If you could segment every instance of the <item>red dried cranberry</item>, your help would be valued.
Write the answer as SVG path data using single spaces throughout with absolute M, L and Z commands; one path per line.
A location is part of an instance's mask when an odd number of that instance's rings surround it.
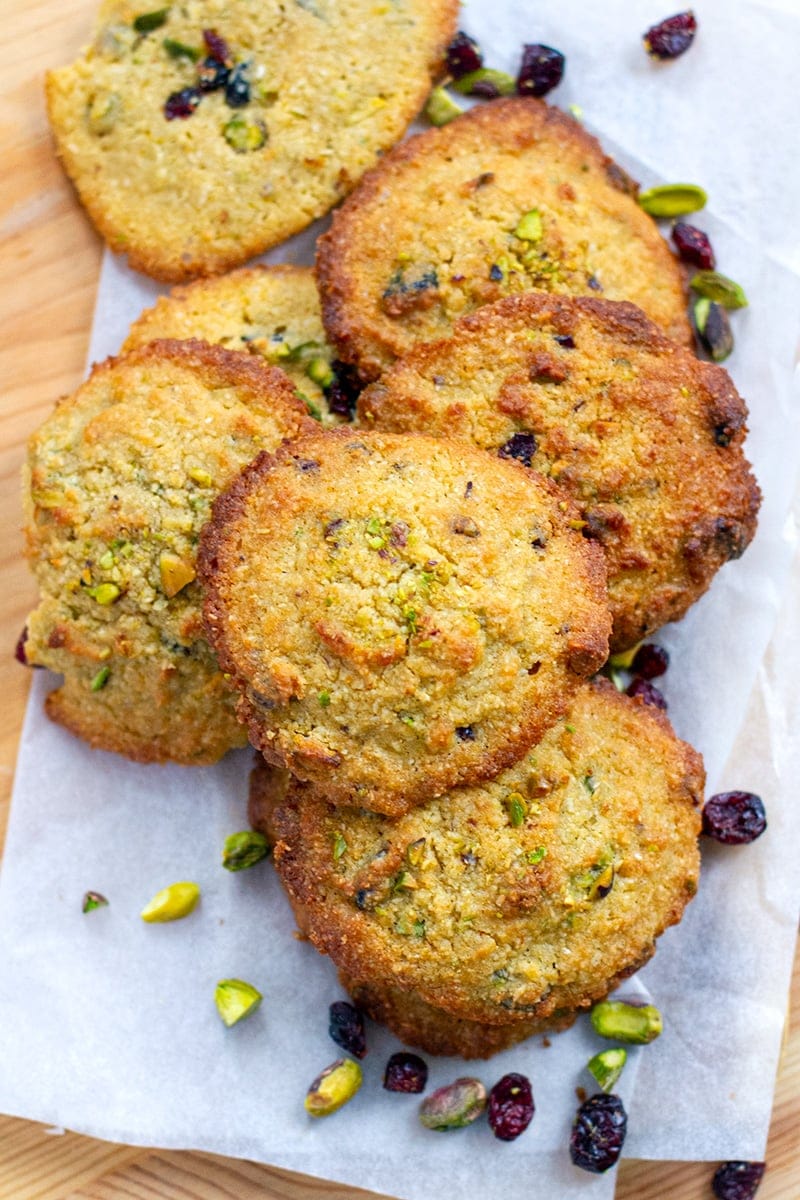
M 667 707 L 667 703 L 663 695 L 660 690 L 647 680 L 642 678 L 636 678 L 629 686 L 626 690 L 627 695 L 635 698 L 638 697 L 646 704 L 659 708 L 666 711 Z
M 755 1196 L 766 1170 L 766 1164 L 762 1162 L 731 1161 L 721 1165 L 715 1173 L 712 1182 L 713 1194 L 720 1200 L 751 1200 Z
M 530 1082 L 526 1076 L 515 1073 L 510 1073 L 501 1078 L 490 1091 L 488 1105 L 488 1120 L 494 1134 L 500 1140 L 509 1141 L 513 1140 L 526 1130 L 533 1117 L 535 1109 Z
M 560 83 L 563 76 L 565 65 L 564 55 L 551 47 L 540 44 L 526 44 L 523 48 L 523 54 L 520 68 L 517 78 L 517 92 L 521 95 L 545 96 Z
M 701 230 L 685 222 L 678 222 L 673 226 L 671 236 L 681 259 L 704 270 L 713 270 L 716 264 L 715 256 L 708 235 Z
M 198 66 L 198 84 L 201 92 L 212 92 L 225 87 L 230 77 L 230 69 L 226 64 L 213 57 L 206 57 Z
M 482 67 L 483 63 L 483 55 L 477 42 L 463 31 L 458 31 L 456 35 L 448 47 L 446 54 L 448 73 L 456 80 Z
M 325 390 L 328 406 L 331 413 L 351 420 L 355 413 L 356 403 L 361 387 L 361 381 L 354 367 L 335 359 L 331 364 L 334 377 L 332 382 Z
M 657 678 L 665 673 L 669 665 L 669 655 L 665 649 L 655 644 L 645 643 L 639 647 L 631 663 L 631 669 L 632 673 L 646 680 Z
M 692 44 L 697 28 L 697 23 L 693 12 L 689 10 L 665 19 L 652 27 L 643 36 L 644 47 L 650 55 L 663 60 L 676 58 L 685 52 Z
M 745 791 L 733 791 L 714 795 L 707 800 L 702 813 L 702 833 L 724 844 L 738 845 L 752 842 L 764 832 L 767 826 L 766 816 L 763 803 L 759 796 Z
M 203 38 L 210 56 L 218 62 L 229 67 L 233 66 L 233 58 L 227 43 L 215 30 L 208 29 L 203 31 Z
M 580 1168 L 595 1173 L 601 1173 L 614 1166 L 620 1155 L 626 1132 L 627 1118 L 621 1099 L 613 1094 L 597 1094 L 584 1102 L 578 1109 L 570 1138 L 570 1155 L 573 1163 Z
M 428 1073 L 428 1067 L 424 1060 L 417 1055 L 407 1052 L 397 1052 L 391 1056 L 387 1063 L 384 1075 L 383 1086 L 386 1090 L 407 1093 L 419 1093 L 423 1092 L 427 1083 Z
M 513 458 L 521 462 L 527 467 L 531 467 L 531 462 L 537 448 L 535 436 L 532 432 L 517 432 L 498 450 L 499 458 Z
M 329 1010 L 329 1033 L 334 1042 L 359 1059 L 363 1058 L 367 1051 L 363 1015 L 357 1008 L 345 1001 L 331 1003 Z
M 201 94 L 196 88 L 185 88 L 170 95 L 164 105 L 164 114 L 167 120 L 172 120 L 178 118 L 187 118 L 192 115 L 200 102 Z
M 15 647 L 14 656 L 17 662 L 27 666 L 28 662 L 25 649 L 26 644 L 28 640 L 28 631 L 26 625 L 21 632 Z

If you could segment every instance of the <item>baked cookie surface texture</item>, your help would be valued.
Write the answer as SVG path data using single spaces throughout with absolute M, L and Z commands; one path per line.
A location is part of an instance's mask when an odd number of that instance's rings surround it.
M 446 1017 L 533 1032 L 545 1022 L 561 1023 L 606 994 L 650 957 L 657 937 L 678 919 L 697 888 L 699 815 L 704 779 L 700 756 L 676 737 L 663 713 L 619 693 L 605 680 L 582 686 L 566 714 L 522 760 L 490 782 L 454 790 L 393 821 L 356 808 L 334 808 L 316 788 L 257 768 L 251 793 L 251 818 L 275 839 L 275 864 L 303 927 L 317 948 L 330 956 L 349 988 L 403 1036 L 441 1054 L 456 1045 L 459 1052 L 482 1053 L 474 1028 L 448 1024 Z M 499 1029 L 499 1045 L 510 1044 L 515 1034 Z
M 101 6 L 92 42 L 73 64 L 48 73 L 47 110 L 61 160 L 93 222 L 113 250 L 126 253 L 132 266 L 160 279 L 175 282 L 235 267 L 303 228 L 343 197 L 381 151 L 396 142 L 422 105 L 455 28 L 456 0 L 243 0 L 233 5 L 217 0 L 192 0 L 151 11 L 121 0 L 107 0 Z
M 334 800 L 398 813 L 461 781 L 492 776 L 522 755 L 560 713 L 581 679 L 597 670 L 607 656 L 608 617 L 602 553 L 574 531 L 575 509 L 553 485 L 516 463 L 497 459 L 467 443 L 339 428 L 303 438 L 272 456 L 261 456 L 218 501 L 202 539 L 198 570 L 206 591 L 205 626 L 222 664 L 242 693 L 241 710 L 255 745 L 273 762 L 321 785 Z
M 439 436 L 471 438 L 482 448 L 519 458 L 564 488 L 580 508 L 586 536 L 600 542 L 606 555 L 610 604 L 614 622 L 611 649 L 618 652 L 638 642 L 665 623 L 679 619 L 709 585 L 716 571 L 729 559 L 740 557 L 755 532 L 760 493 L 743 453 L 747 411 L 727 372 L 669 340 L 632 304 L 530 293 L 485 306 L 456 324 L 451 339 L 417 346 L 360 395 L 359 414 L 363 426 L 400 431 L 420 430 Z
M 30 442 L 25 484 L 28 554 L 40 588 L 41 601 L 28 620 L 27 660 L 64 674 L 64 684 L 47 697 L 47 714 L 95 746 L 147 762 L 211 763 L 247 739 L 234 713 L 234 698 L 203 635 L 195 559 L 199 531 L 208 516 L 213 498 L 257 453 L 314 426 L 282 372 L 205 343 L 164 340 L 98 366 L 75 394 L 61 401 Z

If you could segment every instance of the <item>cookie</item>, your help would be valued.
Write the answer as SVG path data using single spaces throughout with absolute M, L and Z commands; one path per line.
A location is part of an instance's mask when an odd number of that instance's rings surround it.
M 281 265 L 244 268 L 220 277 L 174 288 L 168 296 L 160 296 L 153 307 L 143 312 L 130 328 L 123 353 L 159 338 L 198 339 L 248 353 L 269 364 L 279 366 L 291 378 L 310 415 L 326 424 L 339 422 L 347 410 L 338 385 L 332 349 L 327 345 L 321 319 L 318 294 L 311 268 Z
M 534 98 L 509 98 L 475 108 L 442 128 L 429 130 L 395 147 L 363 181 L 334 217 L 332 228 L 318 243 L 317 271 L 326 329 L 342 360 L 356 365 L 364 380 L 375 380 L 392 361 L 418 343 L 446 336 L 455 321 L 478 307 L 516 293 L 537 290 L 633 301 L 675 341 L 692 344 L 682 270 L 653 222 L 636 204 L 636 184 L 604 154 L 598 142 L 568 115 Z
M 247 739 L 235 716 L 233 696 L 203 635 L 195 560 L 197 539 L 216 495 L 257 453 L 314 426 L 281 370 L 265 367 L 243 355 L 201 343 L 162 340 L 98 366 L 74 395 L 61 401 L 30 441 L 25 483 L 28 554 L 41 591 L 41 602 L 28 620 L 27 661 L 63 673 L 64 683 L 47 697 L 47 714 L 93 745 L 146 762 L 210 763 Z
M 490 782 L 453 790 L 394 821 L 360 809 L 334 807 L 318 789 L 260 767 L 251 790 L 251 819 L 273 837 L 276 868 L 311 942 L 331 959 L 354 995 L 366 995 L 368 1008 L 385 1019 L 402 1036 L 430 1048 L 458 1038 L 474 1054 L 480 1043 L 446 1024 L 447 1014 L 464 1021 L 539 1031 L 545 1022 L 567 1023 L 571 1015 L 604 996 L 652 955 L 656 938 L 678 920 L 696 890 L 699 870 L 698 836 L 704 775 L 700 756 L 676 737 L 662 712 L 621 694 L 604 680 L 581 687 L 567 713 L 522 760 Z M 413 1036 L 416 1015 L 433 1029 Z
M 422 430 L 435 435 L 470 439 L 491 452 L 516 456 L 566 489 L 580 508 L 586 536 L 598 541 L 606 554 L 614 652 L 633 645 L 665 623 L 679 619 L 710 584 L 717 570 L 728 560 L 740 556 L 755 534 L 760 493 L 743 453 L 747 409 L 727 373 L 667 339 L 636 307 L 626 303 L 529 293 L 486 306 L 457 323 L 450 338 L 416 347 L 360 396 L 359 413 L 362 425 L 396 431 Z
M 145 12 L 124 0 L 104 0 L 91 44 L 74 63 L 47 74 L 47 108 L 59 156 L 94 224 L 113 250 L 127 254 L 131 266 L 170 283 L 223 272 L 289 237 L 325 213 L 348 192 L 381 151 L 394 143 L 421 107 L 455 28 L 456 0 L 241 0 L 235 5 L 203 0 Z
M 524 753 L 558 716 L 582 678 L 595 672 L 606 657 L 609 626 L 601 551 L 573 530 L 577 514 L 558 488 L 516 463 L 502 460 L 463 442 L 340 429 L 307 435 L 274 455 L 262 455 L 217 502 L 201 543 L 198 574 L 208 595 L 204 609 L 208 637 L 241 694 L 240 714 L 249 726 L 251 740 L 271 761 L 321 785 L 337 803 L 357 803 L 389 814 L 403 811 L 460 782 L 493 776 Z

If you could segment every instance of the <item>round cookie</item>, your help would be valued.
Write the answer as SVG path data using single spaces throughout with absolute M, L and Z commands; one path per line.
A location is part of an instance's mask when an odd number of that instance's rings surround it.
M 47 74 L 47 106 L 59 156 L 94 224 L 113 250 L 126 253 L 132 266 L 159 279 L 176 282 L 229 270 L 302 229 L 338 202 L 382 151 L 398 139 L 423 103 L 455 27 L 456 0 L 258 0 L 226 5 L 217 0 L 198 0 L 151 11 L 122 0 L 103 0 L 92 42 L 74 63 Z
M 574 531 L 576 512 L 557 487 L 519 465 L 495 458 L 465 442 L 341 429 L 314 433 L 256 461 L 217 502 L 201 543 L 198 573 L 207 593 L 204 611 L 209 639 L 242 695 L 240 710 L 255 745 L 272 761 L 322 786 L 333 800 L 399 813 L 460 782 L 493 776 L 523 753 L 560 714 L 581 678 L 596 671 L 606 657 L 609 625 L 602 552 Z
M 327 345 L 321 319 L 318 294 L 312 269 L 285 264 L 241 269 L 222 276 L 174 288 L 168 296 L 162 296 L 133 323 L 122 349 L 124 353 L 158 338 L 197 339 L 252 354 L 269 364 L 280 366 L 292 380 L 310 415 L 326 424 L 340 422 L 342 405 L 331 391 L 335 381 L 332 349 Z M 333 398 L 335 413 L 328 406 L 329 395 Z
M 634 301 L 673 339 L 692 345 L 682 271 L 652 219 L 637 206 L 635 184 L 603 152 L 598 142 L 568 115 L 534 98 L 509 98 L 475 108 L 443 127 L 422 133 L 397 146 L 366 177 L 334 217 L 332 228 L 318 243 L 317 271 L 327 332 L 342 359 L 356 366 L 365 380 L 375 380 L 388 365 L 419 342 L 446 336 L 455 321 L 480 306 L 514 293 L 540 290 Z
M 566 714 L 521 761 L 490 782 L 449 792 L 394 821 L 356 808 L 334 808 L 319 789 L 279 776 L 256 790 L 250 816 L 273 832 L 275 866 L 315 947 L 329 955 L 354 993 L 363 982 L 367 996 L 411 1026 L 417 999 L 460 1019 L 500 1026 L 567 1019 L 570 1013 L 601 998 L 652 955 L 655 939 L 679 918 L 697 887 L 699 810 L 704 779 L 700 756 L 675 736 L 663 712 L 618 693 L 606 680 L 582 686 Z M 411 993 L 410 1013 L 405 1013 L 397 991 Z
M 210 763 L 247 739 L 235 716 L 235 702 L 203 634 L 195 562 L 197 540 L 216 494 L 258 453 L 315 426 L 283 373 L 236 353 L 202 343 L 163 340 L 97 366 L 73 396 L 63 399 L 30 441 L 25 483 L 28 552 L 42 597 L 28 621 L 27 661 L 63 673 L 65 683 L 47 698 L 48 715 L 95 746 L 147 762 Z
M 481 448 L 518 457 L 563 487 L 580 507 L 586 535 L 602 544 L 607 559 L 609 599 L 613 620 L 612 651 L 623 650 L 686 612 L 725 562 L 742 554 L 755 533 L 760 494 L 743 452 L 747 411 L 727 372 L 670 341 L 635 306 L 626 303 L 529 293 L 486 306 L 457 323 L 450 338 L 415 348 L 361 395 L 358 412 L 363 426 L 473 439 Z

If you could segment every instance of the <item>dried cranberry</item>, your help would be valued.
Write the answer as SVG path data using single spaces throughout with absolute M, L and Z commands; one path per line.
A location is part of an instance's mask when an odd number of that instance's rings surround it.
M 225 39 L 218 35 L 215 30 L 208 29 L 203 31 L 203 38 L 210 56 L 218 62 L 229 67 L 233 65 L 233 58 L 227 43 Z
M 26 644 L 28 640 L 28 630 L 26 625 L 22 630 L 16 644 L 14 654 L 15 660 L 25 666 L 29 665 L 25 649 Z
M 250 100 L 250 85 L 246 76 L 248 64 L 240 63 L 232 72 L 225 86 L 225 101 L 230 108 L 239 108 L 248 104 Z
M 665 673 L 669 665 L 669 655 L 665 649 L 655 644 L 645 643 L 639 647 L 631 663 L 631 672 L 643 679 L 649 680 L 659 677 Z
M 715 256 L 708 235 L 701 230 L 685 222 L 677 222 L 673 227 L 671 236 L 681 259 L 704 270 L 713 270 L 716 264 Z
M 397 1052 L 391 1056 L 387 1063 L 384 1075 L 383 1086 L 386 1090 L 407 1093 L 419 1093 L 423 1092 L 427 1083 L 428 1073 L 428 1067 L 424 1060 L 417 1055 L 407 1052 Z
M 350 1053 L 360 1059 L 364 1057 L 367 1051 L 363 1015 L 357 1008 L 345 1001 L 331 1003 L 329 1010 L 329 1033 L 334 1042 Z
M 621 1099 L 613 1094 L 597 1094 L 584 1102 L 578 1109 L 570 1138 L 570 1155 L 573 1163 L 580 1168 L 595 1173 L 601 1173 L 613 1166 L 619 1158 L 625 1137 L 627 1118 Z
M 515 1073 L 510 1073 L 501 1078 L 490 1091 L 488 1105 L 488 1120 L 494 1134 L 499 1140 L 510 1141 L 522 1134 L 532 1120 L 535 1109 L 530 1082 L 526 1076 Z
M 692 44 L 697 28 L 697 23 L 693 12 L 689 10 L 665 19 L 652 27 L 643 36 L 645 49 L 653 57 L 661 59 L 673 59 L 684 53 Z
M 713 1194 L 720 1200 L 751 1200 L 756 1194 L 766 1169 L 766 1164 L 762 1162 L 731 1161 L 721 1165 L 715 1173 L 712 1182 Z
M 565 61 L 564 55 L 549 46 L 538 44 L 526 44 L 523 48 L 522 60 L 517 79 L 517 92 L 521 95 L 545 96 L 560 83 L 564 73 Z
M 464 725 L 455 728 L 456 735 L 459 741 L 474 741 L 476 736 L 473 725 Z
M 733 791 L 714 795 L 707 800 L 702 813 L 702 833 L 724 844 L 738 845 L 752 842 L 764 832 L 767 826 L 766 816 L 763 803 L 759 796 L 745 791 Z
M 559 334 L 554 334 L 554 339 L 561 347 L 568 349 L 575 349 L 575 342 L 573 337 L 568 334 L 561 335 Z
M 640 698 L 645 704 L 656 707 L 666 711 L 667 707 L 667 703 L 661 691 L 646 679 L 642 678 L 636 678 L 629 686 L 626 690 L 626 695 L 636 698 Z
M 527 467 L 531 467 L 531 462 L 537 448 L 535 436 L 532 432 L 517 432 L 498 450 L 499 458 L 513 458 L 521 462 Z
M 361 381 L 354 367 L 335 359 L 331 364 L 334 377 L 332 382 L 325 390 L 329 409 L 332 414 L 352 419 L 355 413 L 356 403 L 361 387 Z
M 477 42 L 463 31 L 458 31 L 456 35 L 448 47 L 446 53 L 448 73 L 455 79 L 460 79 L 465 75 L 481 68 L 483 64 L 483 55 Z
M 164 105 L 164 114 L 167 120 L 172 120 L 178 118 L 187 118 L 192 115 L 200 102 L 201 94 L 196 88 L 185 88 L 170 95 Z
M 230 71 L 228 66 L 214 57 L 206 57 L 198 66 L 198 82 L 201 92 L 212 92 L 225 87 L 229 81 Z

